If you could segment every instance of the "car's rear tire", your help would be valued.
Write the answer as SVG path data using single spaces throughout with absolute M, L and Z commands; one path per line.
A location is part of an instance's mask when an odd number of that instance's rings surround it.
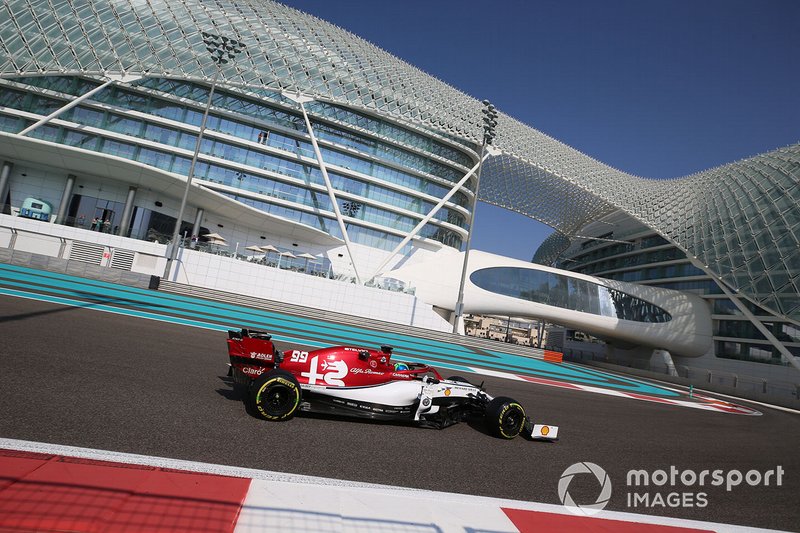
M 449 381 L 452 381 L 466 383 L 470 383 L 467 379 L 461 376 L 455 375 L 447 378 L 445 378 Z
M 298 409 L 301 397 L 301 390 L 298 380 L 290 373 L 284 370 L 274 369 L 252 381 L 245 400 L 249 412 L 270 421 L 282 421 L 290 419 Z
M 511 398 L 505 397 L 497 397 L 490 401 L 485 410 L 485 423 L 488 431 L 492 436 L 508 439 L 512 439 L 519 435 L 523 428 L 525 423 L 525 415 L 524 408 L 517 402 Z

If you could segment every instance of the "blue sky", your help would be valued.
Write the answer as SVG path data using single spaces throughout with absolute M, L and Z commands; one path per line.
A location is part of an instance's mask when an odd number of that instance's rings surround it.
M 631 0 L 495 0 L 491 2 L 468 0 L 289 0 L 283 2 L 348 30 L 476 98 L 491 100 L 500 110 L 605 163 L 632 174 L 660 179 L 682 176 L 800 141 L 800 1 L 791 0 L 690 0 L 651 1 Z M 472 247 L 528 261 L 551 228 L 516 214 L 480 203 Z

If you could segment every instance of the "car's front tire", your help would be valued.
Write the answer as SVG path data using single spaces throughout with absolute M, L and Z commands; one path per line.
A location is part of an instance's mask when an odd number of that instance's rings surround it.
M 291 373 L 277 369 L 273 369 L 253 381 L 250 387 L 245 400 L 249 411 L 259 417 L 272 421 L 281 421 L 290 419 L 298 409 L 301 397 L 301 389 L 298 381 Z
M 525 423 L 525 415 L 524 408 L 517 402 L 511 398 L 505 397 L 496 397 L 486 406 L 485 415 L 485 421 L 488 432 L 493 436 L 508 439 L 512 439 L 519 435 L 523 428 Z

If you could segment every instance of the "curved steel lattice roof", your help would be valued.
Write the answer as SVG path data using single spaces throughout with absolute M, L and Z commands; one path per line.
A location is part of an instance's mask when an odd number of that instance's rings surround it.
M 217 68 L 202 43 L 202 30 L 237 38 L 246 44 L 246 51 L 221 69 L 222 85 L 295 91 L 476 142 L 481 138 L 481 103 L 339 27 L 269 0 L 6 0 L 0 9 L 0 77 L 58 73 L 102 76 L 130 74 L 209 81 Z M 495 143 L 503 154 L 489 159 L 483 169 L 480 199 L 537 219 L 570 236 L 585 224 L 617 209 L 623 209 L 674 242 L 740 293 L 782 315 L 800 319 L 800 144 L 678 180 L 658 181 L 638 178 L 607 166 L 501 113 Z

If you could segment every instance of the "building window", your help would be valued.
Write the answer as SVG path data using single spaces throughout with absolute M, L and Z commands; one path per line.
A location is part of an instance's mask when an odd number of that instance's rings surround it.
M 769 364 L 782 365 L 786 365 L 777 349 L 770 344 L 722 341 L 715 341 L 715 352 L 716 356 L 721 358 L 742 360 Z M 800 347 L 786 347 L 795 357 L 800 356 Z
M 537 303 L 598 315 L 640 322 L 661 323 L 671 321 L 671 315 L 663 309 L 651 303 L 618 290 L 613 289 L 591 282 L 549 272 L 513 267 L 496 267 L 478 270 L 472 273 L 469 279 L 478 287 L 496 293 Z

